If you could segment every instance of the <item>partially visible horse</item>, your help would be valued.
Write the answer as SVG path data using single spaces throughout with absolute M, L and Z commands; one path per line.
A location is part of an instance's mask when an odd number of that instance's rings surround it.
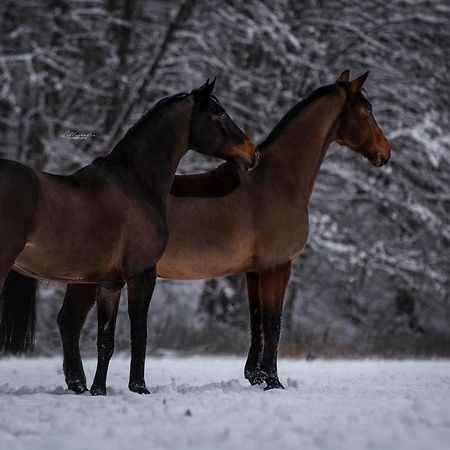
M 94 283 L 98 288 L 99 331 L 98 342 L 98 366 L 91 394 L 106 394 L 106 374 L 114 343 L 114 331 L 120 290 L 127 282 L 132 350 L 129 389 L 139 393 L 148 393 L 144 379 L 144 371 L 147 331 L 147 313 L 156 278 L 155 265 L 163 253 L 168 237 L 165 202 L 179 161 L 188 149 L 234 161 L 242 170 L 254 167 L 258 155 L 255 146 L 235 124 L 212 94 L 214 83 L 208 83 L 189 94 L 182 93 L 161 100 L 130 129 L 109 155 L 102 157 L 70 176 L 59 176 L 37 171 L 13 161 L 0 160 L 0 289 L 11 267 L 28 276 L 72 283 Z M 2 317 L 1 335 L 3 349 L 21 350 L 24 343 L 19 341 L 16 331 L 22 329 L 25 340 L 27 335 L 28 313 L 17 304 L 15 314 L 10 314 L 15 305 L 5 305 Z M 70 388 L 78 392 L 86 390 L 85 380 L 70 372 L 67 379 Z
M 159 277 L 174 279 L 203 279 L 246 272 L 251 334 L 251 343 L 244 372 L 251 384 L 266 383 L 266 389 L 282 388 L 277 371 L 277 353 L 281 327 L 282 309 L 287 285 L 290 277 L 292 261 L 302 253 L 308 238 L 308 206 L 317 175 L 330 144 L 336 142 L 351 149 L 367 158 L 374 167 L 381 167 L 389 161 L 391 154 L 391 145 L 374 118 L 371 104 L 361 91 L 368 72 L 350 82 L 348 69 L 342 73 L 335 83 L 318 88 L 286 114 L 269 135 L 258 147 L 261 153 L 260 163 L 254 172 L 239 174 L 227 163 L 213 171 L 199 175 L 177 176 L 168 199 L 168 219 L 170 234 L 168 245 L 156 268 Z M 65 314 L 66 305 L 76 303 L 78 296 L 72 298 L 69 290 L 60 314 Z M 215 185 L 221 197 L 211 198 L 211 191 Z M 224 195 L 227 185 L 232 191 Z M 96 296 L 91 293 L 91 305 Z M 85 290 L 79 295 L 86 296 Z

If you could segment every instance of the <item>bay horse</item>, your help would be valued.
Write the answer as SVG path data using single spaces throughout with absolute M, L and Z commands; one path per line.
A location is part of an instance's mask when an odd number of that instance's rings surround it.
M 246 273 L 251 335 L 251 342 L 244 372 L 251 385 L 265 383 L 267 389 L 282 388 L 277 371 L 277 353 L 280 334 L 282 309 L 286 288 L 290 277 L 292 261 L 302 253 L 308 237 L 308 206 L 318 171 L 331 143 L 336 142 L 351 149 L 364 156 L 377 168 L 389 162 L 391 146 L 379 127 L 372 113 L 371 104 L 361 91 L 368 72 L 350 82 L 348 69 L 333 84 L 320 87 L 290 110 L 258 147 L 261 153 L 259 166 L 250 173 L 239 173 L 228 162 L 209 172 L 198 175 L 176 176 L 167 202 L 169 239 L 165 252 L 157 265 L 157 275 L 164 278 L 189 280 L 210 278 L 239 273 Z M 63 305 L 58 317 L 64 350 L 64 371 L 69 381 L 74 371 L 80 379 L 84 375 L 79 349 L 79 336 L 88 312 L 95 303 L 96 289 L 93 285 L 72 284 L 68 286 Z M 78 318 L 78 324 L 71 320 L 75 314 Z
M 238 127 L 213 95 L 214 81 L 188 93 L 181 93 L 161 100 L 136 123 L 115 146 L 112 152 L 69 176 L 59 176 L 37 171 L 13 161 L 0 159 L 0 287 L 11 268 L 28 276 L 72 283 L 94 283 L 98 288 L 99 331 L 98 340 L 98 366 L 91 392 L 94 396 L 106 394 L 106 375 L 114 341 L 113 336 L 118 304 L 115 300 L 126 282 L 128 286 L 129 315 L 131 324 L 131 357 L 129 390 L 139 393 L 148 393 L 144 378 L 144 371 L 147 331 L 147 313 L 156 280 L 155 265 L 163 253 L 168 237 L 165 202 L 179 161 L 188 149 L 230 160 L 244 170 L 252 168 L 257 160 L 256 147 Z M 15 345 L 13 324 L 7 321 L 12 317 L 2 314 L 3 348 Z M 69 388 L 79 391 L 85 389 L 85 381 L 68 376 Z M 26 312 L 19 312 L 15 317 L 19 325 L 27 322 Z

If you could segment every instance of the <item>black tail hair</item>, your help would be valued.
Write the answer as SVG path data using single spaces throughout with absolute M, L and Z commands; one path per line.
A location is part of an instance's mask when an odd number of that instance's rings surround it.
M 3 286 L 1 298 L 3 305 L 0 322 L 0 353 L 15 355 L 20 355 L 30 351 L 34 348 L 35 328 L 35 307 L 36 301 L 37 281 L 11 270 Z

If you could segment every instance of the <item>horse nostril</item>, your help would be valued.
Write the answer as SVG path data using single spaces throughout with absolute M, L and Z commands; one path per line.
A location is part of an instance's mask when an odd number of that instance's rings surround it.
M 382 166 L 386 165 L 390 158 L 390 153 L 386 156 L 385 154 L 381 153 L 379 153 L 378 160 L 378 167 L 382 167 Z
M 258 150 L 256 150 L 254 154 L 252 159 L 252 163 L 249 165 L 248 166 L 247 171 L 250 171 L 257 167 L 258 164 L 260 159 L 260 154 Z
M 253 161 L 254 166 L 255 166 L 259 163 L 260 157 L 260 153 L 257 149 L 254 154 Z

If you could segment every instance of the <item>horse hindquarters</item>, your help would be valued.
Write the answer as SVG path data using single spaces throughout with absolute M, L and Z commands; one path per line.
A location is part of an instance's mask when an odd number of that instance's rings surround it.
M 28 234 L 32 226 L 37 205 L 39 182 L 37 177 L 33 171 L 24 165 L 15 162 L 4 160 L 0 160 L 0 283 L 3 283 L 17 255 L 21 252 L 25 245 Z
M 0 160 L 0 291 L 17 257 L 26 244 L 27 235 L 32 226 L 38 198 L 38 181 L 33 171 L 25 166 L 11 161 Z M 35 308 L 32 300 L 29 304 L 29 308 L 20 309 L 10 302 L 16 303 L 16 297 L 13 292 L 7 292 L 0 327 L 0 349 L 20 353 L 28 348 L 30 343 L 28 336 L 34 326 L 33 315 L 29 312 Z

